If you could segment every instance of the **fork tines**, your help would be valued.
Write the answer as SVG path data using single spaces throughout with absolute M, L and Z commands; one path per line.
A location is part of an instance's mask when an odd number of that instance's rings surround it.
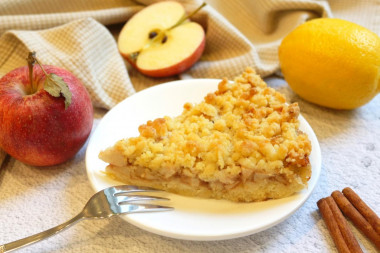
M 137 186 L 131 185 L 119 185 L 117 186 L 111 187 L 104 190 L 106 193 L 113 195 L 116 199 L 116 203 L 122 213 L 150 212 L 161 211 L 166 211 L 173 210 L 173 207 L 164 206 L 155 204 L 148 204 L 143 202 L 150 201 L 167 201 L 171 199 L 157 196 L 139 195 L 130 194 L 132 193 L 143 192 L 157 192 L 161 190 L 148 187 Z
M 138 195 L 128 195 L 124 196 L 120 195 L 117 195 L 117 200 L 119 204 L 121 204 L 125 202 L 135 202 L 140 201 L 157 200 L 168 200 L 170 199 L 156 196 Z
M 129 185 L 119 185 L 109 188 L 110 189 L 114 189 L 114 194 L 116 195 L 125 193 L 138 192 L 145 192 L 149 191 L 153 192 L 162 191 L 154 188 L 141 186 Z
M 158 212 L 174 210 L 174 209 L 175 208 L 166 206 L 151 204 L 133 204 L 125 203 L 125 202 L 121 204 L 120 205 L 121 212 L 126 213 L 131 213 L 150 212 Z

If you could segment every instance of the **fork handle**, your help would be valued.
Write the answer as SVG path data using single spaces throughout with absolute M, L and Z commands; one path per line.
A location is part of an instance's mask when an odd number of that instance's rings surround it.
M 34 243 L 38 242 L 56 234 L 60 232 L 74 224 L 83 219 L 84 217 L 83 213 L 82 212 L 77 215 L 71 219 L 59 225 L 39 233 L 30 236 L 25 238 L 21 239 L 2 245 L 0 245 L 0 253 L 2 253 L 9 252 Z

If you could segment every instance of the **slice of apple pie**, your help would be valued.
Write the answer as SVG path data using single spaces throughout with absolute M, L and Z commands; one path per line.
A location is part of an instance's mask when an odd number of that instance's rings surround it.
M 124 183 L 143 186 L 148 186 L 184 195 L 244 202 L 258 201 L 286 197 L 306 187 L 311 175 L 309 157 L 311 150 L 311 144 L 306 134 L 299 130 L 299 108 L 297 103 L 286 105 L 284 96 L 268 86 L 250 67 L 232 82 L 224 80 L 219 83 L 217 91 L 207 95 L 201 103 L 194 105 L 186 103 L 182 114 L 174 118 L 166 117 L 149 121 L 139 127 L 140 136 L 121 140 L 111 147 L 101 152 L 99 157 L 109 164 L 105 170 L 108 175 Z

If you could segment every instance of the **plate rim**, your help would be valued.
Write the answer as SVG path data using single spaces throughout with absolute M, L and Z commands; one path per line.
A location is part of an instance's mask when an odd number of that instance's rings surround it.
M 305 118 L 300 113 L 299 119 L 303 126 L 308 129 L 308 133 L 309 138 L 313 144 L 312 151 L 316 157 L 316 168 L 312 168 L 313 185 L 309 184 L 302 198 L 292 210 L 279 218 L 257 229 L 251 230 L 247 230 L 234 233 L 214 235 L 203 235 L 199 236 L 195 235 L 173 233 L 160 229 L 153 228 L 140 223 L 130 218 L 133 215 L 127 216 L 123 216 L 122 220 L 127 222 L 144 230 L 159 235 L 176 239 L 200 241 L 210 241 L 232 239 L 254 234 L 268 229 L 284 221 L 294 214 L 310 197 L 319 181 L 321 170 L 322 161 L 320 145 L 316 135 L 312 128 Z M 211 83 L 209 85 L 215 85 L 221 81 L 221 79 L 201 78 L 203 79 L 192 79 L 178 80 L 167 82 L 147 88 L 128 97 L 123 100 L 105 114 L 91 134 L 86 150 L 85 159 L 87 178 L 89 179 L 91 187 L 96 191 L 101 190 L 96 185 L 95 181 L 96 177 L 92 171 L 88 166 L 90 157 L 90 151 L 94 140 L 93 136 L 96 135 L 99 126 L 108 120 L 117 109 L 114 108 L 121 108 L 124 104 L 133 99 L 137 99 L 147 93 L 153 92 L 158 89 L 170 89 L 171 86 L 184 85 L 184 83 L 191 83 L 186 85 L 192 85 L 195 83 Z M 184 103 L 189 101 L 183 101 Z

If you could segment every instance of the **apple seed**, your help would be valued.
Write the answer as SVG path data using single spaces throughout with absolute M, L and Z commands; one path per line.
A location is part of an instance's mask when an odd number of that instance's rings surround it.
M 26 59 L 28 63 L 29 69 L 29 74 L 31 89 L 31 94 L 37 92 L 38 88 L 39 87 L 34 87 L 34 83 L 32 79 L 33 75 L 33 72 L 34 64 L 37 63 L 45 75 L 46 76 L 43 87 L 44 90 L 54 97 L 59 97 L 62 95 L 65 99 L 64 103 L 65 105 L 65 110 L 71 103 L 71 99 L 72 95 L 71 92 L 68 87 L 67 83 L 59 76 L 53 73 L 48 74 L 45 70 L 42 65 L 36 57 L 36 52 L 29 52 L 28 58 Z
M 157 36 L 157 32 L 153 31 L 149 33 L 149 39 L 152 39 Z
M 166 42 L 167 41 L 167 37 L 165 34 L 165 32 L 169 31 L 183 24 L 184 23 L 198 12 L 205 6 L 207 5 L 204 1 L 199 7 L 189 14 L 184 16 L 178 20 L 175 24 L 168 28 L 162 31 L 153 31 L 148 34 L 149 39 L 151 39 L 143 48 L 136 52 L 130 54 L 129 57 L 132 61 L 136 61 L 137 57 L 141 51 L 142 51 L 148 48 L 152 45 L 160 41 L 160 38 L 162 44 Z

